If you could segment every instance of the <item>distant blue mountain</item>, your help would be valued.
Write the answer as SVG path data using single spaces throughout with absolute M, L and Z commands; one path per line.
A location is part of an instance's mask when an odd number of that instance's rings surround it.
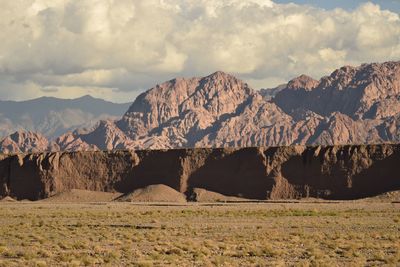
M 71 130 L 82 127 L 88 127 L 92 126 L 101 119 L 119 119 L 129 107 L 131 103 L 126 103 L 122 104 L 114 103 L 86 95 L 75 99 L 61 99 L 53 97 L 42 97 L 35 99 L 24 101 L 0 101 L 0 138 L 19 130 L 32 131 L 40 133 L 51 139 L 64 133 Z

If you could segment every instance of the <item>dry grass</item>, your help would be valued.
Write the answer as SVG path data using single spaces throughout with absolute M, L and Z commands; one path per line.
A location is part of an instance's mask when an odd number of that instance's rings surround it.
M 179 206 L 122 203 L 84 204 L 26 203 L 0 203 L 0 266 L 92 266 L 96 265 L 121 266 L 163 266 L 167 265 L 194 266 L 275 266 L 279 265 L 310 266 L 372 266 L 381 265 L 398 266 L 400 261 L 400 204 L 347 202 L 334 204 L 315 204 L 311 203 L 208 205 L 191 204 Z

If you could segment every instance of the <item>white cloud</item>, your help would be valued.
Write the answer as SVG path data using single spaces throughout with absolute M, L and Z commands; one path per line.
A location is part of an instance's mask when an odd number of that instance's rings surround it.
M 44 95 L 66 96 L 71 97 L 89 93 L 115 100 L 124 100 L 135 95 L 140 91 L 175 76 L 196 76 L 205 75 L 217 70 L 223 70 L 237 75 L 256 87 L 272 86 L 302 73 L 308 74 L 317 78 L 330 72 L 341 65 L 400 59 L 400 20 L 398 14 L 383 10 L 377 5 L 370 3 L 363 4 L 353 11 L 338 9 L 328 11 L 310 6 L 276 4 L 269 0 L 84 0 L 25 0 L 13 1 L 1 0 L 0 16 L 0 98 L 22 99 Z

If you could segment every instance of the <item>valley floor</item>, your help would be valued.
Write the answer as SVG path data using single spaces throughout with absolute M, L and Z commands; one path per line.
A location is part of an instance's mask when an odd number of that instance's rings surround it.
M 208 204 L 191 203 L 182 205 L 119 203 L 68 204 L 40 202 L 10 203 L 0 203 L 0 266 L 91 266 L 95 265 L 118 266 L 167 266 L 275 266 L 280 265 L 311 266 L 369 266 L 384 265 L 395 266 L 400 264 L 400 204 L 391 202 L 346 201 L 348 202 L 319 203 L 309 202 L 296 203 Z

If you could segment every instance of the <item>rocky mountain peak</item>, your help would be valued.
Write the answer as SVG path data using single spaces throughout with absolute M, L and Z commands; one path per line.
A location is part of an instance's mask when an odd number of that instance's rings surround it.
M 236 80 L 236 81 L 239 79 L 234 76 L 228 73 L 221 71 L 217 71 L 203 78 L 208 78 L 213 80 L 215 81 L 219 81 Z
M 296 78 L 288 82 L 287 87 L 288 89 L 292 89 L 296 90 L 297 89 L 303 89 L 307 91 L 310 91 L 316 87 L 319 83 L 319 81 L 315 80 L 312 78 L 308 76 L 303 74 Z
M 299 108 L 303 110 L 310 110 L 322 116 L 328 116 L 334 112 L 339 112 L 347 115 L 354 119 L 365 117 L 367 113 L 369 114 L 373 113 L 370 109 L 379 102 L 389 98 L 393 98 L 400 93 L 400 62 L 387 62 L 383 63 L 364 64 L 358 67 L 345 66 L 336 70 L 329 76 L 323 77 L 317 87 L 310 91 L 296 91 L 288 87 L 277 94 L 274 100 L 276 104 L 289 114 L 294 114 Z M 380 105 L 380 113 L 391 114 L 382 109 L 382 105 Z M 301 80 L 296 83 L 301 85 L 301 81 L 308 80 L 307 78 L 297 80 Z M 386 110 L 391 107 L 385 106 Z
M 253 90 L 245 83 L 233 76 L 220 71 L 202 78 L 182 78 L 171 80 L 156 86 L 142 94 L 136 99 L 122 119 L 117 124 L 129 137 L 135 140 L 152 132 L 160 131 L 175 120 L 191 120 L 186 122 L 185 128 L 180 130 L 186 133 L 200 121 L 205 120 L 210 121 L 215 121 L 222 115 L 228 113 L 233 113 L 237 107 L 247 99 L 250 95 L 254 94 Z

